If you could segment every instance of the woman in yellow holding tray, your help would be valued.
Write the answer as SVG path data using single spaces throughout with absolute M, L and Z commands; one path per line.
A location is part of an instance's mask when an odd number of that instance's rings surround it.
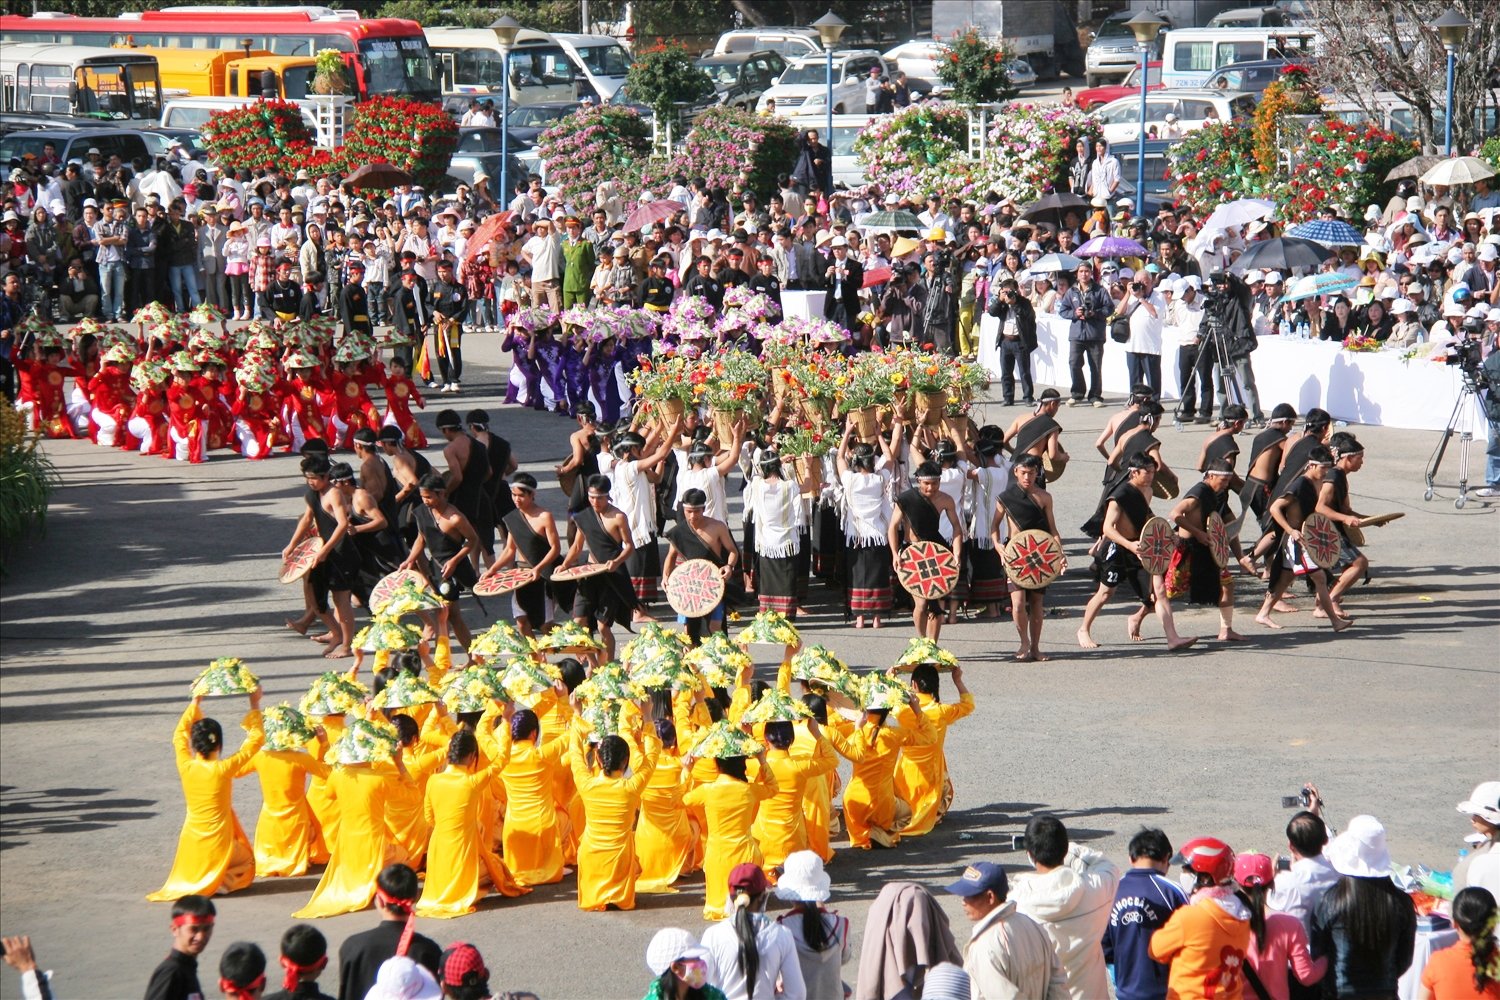
M 423 807 L 425 822 L 431 832 L 423 892 L 414 909 L 418 917 L 451 918 L 471 913 L 480 894 L 481 875 L 487 873 L 494 888 L 506 895 L 518 895 L 530 890 L 516 890 L 509 872 L 481 835 L 480 815 L 486 787 L 506 766 L 511 756 L 511 708 L 506 702 L 497 713 L 493 705 L 487 710 L 474 733 L 463 728 L 452 735 L 446 755 L 448 768 L 428 778 Z M 500 737 L 497 742 L 494 730 L 497 716 L 500 722 Z M 481 767 L 481 744 L 489 763 Z
M 502 834 L 503 854 L 508 867 L 518 885 L 531 886 L 555 883 L 563 878 L 564 861 L 562 828 L 555 799 L 555 773 L 561 765 L 569 743 L 561 733 L 543 744 L 538 715 L 530 709 L 520 709 L 510 719 L 512 741 L 509 760 L 500 773 L 506 793 L 506 807 Z
M 761 849 L 751 832 L 759 805 L 777 792 L 776 779 L 767 763 L 765 748 L 724 720 L 715 724 L 684 760 L 685 768 L 698 758 L 715 759 L 719 774 L 714 781 L 694 787 L 683 798 L 684 806 L 703 806 L 707 824 L 707 837 L 704 856 L 705 890 L 704 919 L 712 921 L 722 920 L 726 914 L 729 872 L 741 863 L 762 864 Z M 748 780 L 747 761 L 753 755 L 759 764 L 755 780 Z
M 307 776 L 325 780 L 333 768 L 323 762 L 326 735 L 321 728 L 314 729 L 300 712 L 285 704 L 266 710 L 264 726 L 266 741 L 260 752 L 247 762 L 240 774 L 257 773 L 263 801 L 254 836 L 256 877 L 296 877 L 306 874 L 319 840 L 319 828 L 307 799 Z
M 640 865 L 636 886 L 637 893 L 674 893 L 673 883 L 683 874 L 702 866 L 701 830 L 682 802 L 688 779 L 684 766 L 676 724 L 664 719 L 657 719 L 654 724 L 663 748 L 655 770 L 643 794 L 640 818 L 636 833 L 636 849 Z
M 631 775 L 626 777 L 627 765 L 631 764 L 632 746 L 619 735 L 602 735 L 594 752 L 600 769 L 591 773 L 582 724 L 576 716 L 570 737 L 571 771 L 587 818 L 578 848 L 578 907 L 583 910 L 633 909 L 635 905 L 635 883 L 638 867 L 634 838 L 634 830 L 643 792 L 654 772 L 661 748 L 646 706 L 637 717 L 645 723 L 640 758 Z M 619 711 L 617 718 L 627 715 Z
M 248 692 L 250 709 L 241 722 L 248 736 L 237 752 L 222 760 L 223 732 L 217 720 L 203 718 L 201 708 L 202 693 L 195 694 L 180 719 L 171 741 L 186 804 L 186 813 L 173 866 L 162 888 L 146 897 L 151 901 L 172 901 L 187 895 L 211 896 L 218 892 L 230 892 L 249 887 L 255 875 L 255 853 L 232 808 L 232 782 L 264 743 L 259 687 L 257 682 Z
M 859 726 L 847 736 L 832 729 L 825 731 L 838 753 L 853 763 L 853 772 L 843 797 L 844 818 L 852 847 L 869 850 L 873 841 L 883 847 L 894 847 L 911 815 L 910 804 L 897 797 L 894 779 L 899 754 L 906 746 L 929 746 L 938 736 L 926 714 L 922 713 L 916 694 L 907 691 L 900 682 L 883 675 L 871 675 L 864 678 L 864 717 Z M 902 694 L 907 696 L 906 703 L 914 714 L 915 730 L 898 729 L 885 725 L 890 711 L 902 705 Z
M 920 705 L 919 711 L 926 716 L 936 733 L 936 739 L 929 745 L 908 745 L 902 751 L 895 775 L 896 795 L 910 804 L 912 812 L 911 823 L 901 832 L 905 836 L 917 836 L 931 831 L 947 812 L 953 799 L 944 750 L 946 731 L 955 722 L 971 714 L 975 706 L 974 698 L 963 683 L 961 666 L 952 667 L 952 679 L 961 699 L 956 703 L 939 702 L 939 674 L 933 663 L 922 663 L 913 668 L 911 684 Z M 903 727 L 915 726 L 915 720 L 909 711 L 902 711 L 897 717 Z
M 812 780 L 827 775 L 837 768 L 838 758 L 805 705 L 780 692 L 768 692 L 750 713 L 758 719 L 763 715 L 780 716 L 765 719 L 766 761 L 778 787 L 776 793 L 760 804 L 752 829 L 763 856 L 763 865 L 769 869 L 779 866 L 789 854 L 808 848 L 809 841 L 804 812 L 804 798 Z M 794 719 L 805 719 L 813 742 L 812 755 L 804 756 L 792 753 L 796 735 Z

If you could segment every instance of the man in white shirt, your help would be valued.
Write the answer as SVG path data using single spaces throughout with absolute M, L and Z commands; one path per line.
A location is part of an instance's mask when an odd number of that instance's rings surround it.
M 1130 336 L 1125 345 L 1128 375 L 1131 385 L 1147 384 L 1158 397 L 1162 390 L 1161 369 L 1162 331 L 1168 303 L 1154 287 L 1155 276 L 1151 271 L 1144 269 L 1132 277 L 1117 310 L 1120 314 L 1129 316 Z
M 970 975 L 972 997 L 983 1000 L 1063 1000 L 1069 996 L 1066 977 L 1056 948 L 1037 922 L 1017 911 L 1015 902 L 1008 901 L 1008 882 L 1001 865 L 979 861 L 966 868 L 959 879 L 945 888 L 961 898 L 965 914 L 975 923 L 964 949 L 964 969 Z
M 561 312 L 560 280 L 563 268 L 563 256 L 560 242 L 554 233 L 551 220 L 539 217 L 533 224 L 534 234 L 522 247 L 522 260 L 531 266 L 531 296 L 534 304 L 546 303 L 555 312 Z
M 1067 975 L 1067 995 L 1074 1000 L 1094 1000 L 1111 995 L 1101 941 L 1108 922 L 1120 873 L 1119 868 L 1094 849 L 1070 844 L 1066 828 L 1054 815 L 1033 816 L 1025 832 L 1027 852 L 1036 872 L 1019 875 L 1012 893 L 1018 911 L 1037 921 L 1052 940 Z
M 1276 910 L 1296 916 L 1311 933 L 1310 920 L 1324 894 L 1341 878 L 1322 853 L 1329 839 L 1328 831 L 1321 817 L 1322 804 L 1315 787 L 1307 785 L 1309 809 L 1296 813 L 1285 828 L 1292 861 L 1289 869 L 1276 873 L 1273 891 L 1267 896 L 1267 904 Z

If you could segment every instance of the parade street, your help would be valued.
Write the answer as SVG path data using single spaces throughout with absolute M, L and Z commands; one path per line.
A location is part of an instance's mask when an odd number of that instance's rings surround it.
M 1500 761 L 1496 508 L 1477 500 L 1456 511 L 1457 446 L 1445 457 L 1437 499 L 1423 503 L 1423 472 L 1437 434 L 1351 426 L 1366 450 L 1364 469 L 1351 478 L 1351 504 L 1362 513 L 1405 512 L 1403 520 L 1367 531 L 1373 579 L 1344 598 L 1355 626 L 1337 637 L 1298 585 L 1278 633 L 1253 623 L 1262 587 L 1240 574 L 1235 625 L 1250 641 L 1232 647 L 1214 641 L 1217 613 L 1178 605 L 1178 630 L 1203 637 L 1190 651 L 1169 654 L 1153 617 L 1140 645 L 1125 641 L 1125 593 L 1105 608 L 1093 632 L 1103 648 L 1082 652 L 1073 637 L 1091 584 L 1080 525 L 1094 507 L 1102 461 L 1089 445 L 1116 407 L 1064 409 L 1059 417 L 1074 463 L 1052 491 L 1072 568 L 1049 592 L 1043 647 L 1050 662 L 1017 664 L 1010 620 L 968 620 L 944 629 L 941 644 L 961 658 L 978 710 L 948 731 L 947 757 L 957 797 L 936 831 L 886 851 L 852 851 L 837 839 L 830 906 L 853 918 L 856 929 L 883 882 L 910 878 L 936 890 L 974 859 L 998 860 L 1014 873 L 1028 863 L 1011 842 L 1033 812 L 1057 813 L 1074 837 L 1123 861 L 1126 841 L 1143 824 L 1162 827 L 1176 844 L 1203 833 L 1226 838 L 1237 849 L 1285 853 L 1281 798 L 1315 782 L 1335 828 L 1359 812 L 1381 817 L 1396 864 L 1450 868 L 1471 826 L 1453 806 Z M 281 624 L 302 609 L 300 589 L 276 584 L 277 565 L 304 502 L 295 456 L 254 463 L 220 453 L 203 465 L 163 462 L 79 441 L 45 442 L 62 478 L 41 537 L 6 558 L 0 638 L 0 828 L 7 934 L 30 933 L 58 996 L 134 996 L 168 948 L 168 909 L 145 902 L 169 870 L 184 807 L 169 740 L 194 676 L 216 656 L 239 656 L 262 677 L 267 706 L 296 701 L 327 664 L 316 645 Z M 485 898 L 477 915 L 418 924 L 439 941 L 470 940 L 484 952 L 496 990 L 529 991 L 546 998 L 639 996 L 645 944 L 662 925 L 701 932 L 702 874 L 685 879 L 679 894 L 641 896 L 633 913 L 580 913 L 572 876 L 519 899 Z M 552 472 L 575 424 L 562 416 L 500 406 L 499 336 L 474 336 L 462 399 L 433 398 L 420 419 L 430 436 L 436 408 L 484 406 L 554 513 L 564 506 Z M 240 939 L 272 948 L 317 881 L 314 875 L 261 881 L 218 902 L 218 930 L 200 962 L 209 983 L 223 948 Z M 908 618 L 858 632 L 843 621 L 842 600 L 814 580 L 803 640 L 829 645 L 857 671 L 890 666 L 913 632 Z M 1174 468 L 1191 470 L 1207 428 L 1158 433 Z M 369 911 L 317 922 L 331 947 L 376 921 Z M 243 698 L 205 702 L 237 748 Z M 253 829 L 260 797 L 254 779 L 236 783 L 239 822 Z M 486 615 L 471 596 L 462 605 L 471 624 L 487 625 L 508 602 L 490 598 Z M 961 942 L 969 928 L 955 897 L 937 891 Z M 1007 424 L 1021 411 L 987 403 L 974 422 Z M 4 975 L 0 997 L 20 996 L 16 976 Z M 732 521 L 738 527 L 737 477 L 730 486 Z

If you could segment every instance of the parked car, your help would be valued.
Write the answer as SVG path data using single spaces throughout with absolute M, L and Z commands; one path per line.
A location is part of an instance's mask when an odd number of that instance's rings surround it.
M 1086 111 L 1102 106 L 1120 98 L 1135 94 L 1138 98 L 1140 91 L 1139 62 L 1122 83 L 1104 85 L 1081 90 L 1075 96 L 1075 102 L 1080 109 Z M 1162 89 L 1161 75 L 1162 65 L 1159 60 L 1147 62 L 1147 88 L 1148 92 Z
M 501 161 L 501 130 L 497 127 L 460 128 L 458 141 L 448 167 L 447 176 L 458 182 L 471 184 L 476 173 L 482 171 L 494 179 L 494 188 L 498 190 Z M 512 145 L 508 173 L 511 178 L 522 176 L 525 169 L 515 155 L 520 151 L 517 145 Z
M 718 55 L 768 50 L 776 52 L 789 61 L 806 56 L 822 53 L 819 37 L 814 29 L 802 27 L 784 27 L 768 26 L 760 28 L 736 29 L 724 32 L 719 38 L 710 55 Z
M 777 113 L 781 115 L 824 115 L 828 109 L 826 55 L 796 59 L 786 69 L 778 82 L 761 96 L 755 110 L 765 110 L 769 101 L 774 99 Z M 865 85 L 872 68 L 877 68 L 884 74 L 889 74 L 889 68 L 879 53 L 871 49 L 840 50 L 833 53 L 833 114 L 863 112 L 865 104 Z
M 1021 89 L 1032 86 L 1037 82 L 1037 75 L 1027 58 L 1017 57 L 1006 62 L 1005 67 L 1011 85 L 1016 88 Z
M 206 125 L 214 112 L 236 109 L 251 106 L 259 102 L 262 98 L 232 97 L 180 97 L 167 99 L 163 105 L 160 121 L 161 126 L 171 128 L 201 129 Z M 316 122 L 310 108 L 311 101 L 295 101 L 301 108 L 301 118 L 310 131 L 316 131 Z
M 860 133 L 875 119 L 868 114 L 853 114 L 835 115 L 833 122 L 833 134 L 829 144 L 832 154 L 832 172 L 835 185 L 842 184 L 850 188 L 860 187 L 868 182 L 862 171 L 861 166 L 854 152 L 853 145 Z
M 1105 19 L 1095 33 L 1086 54 L 1085 67 L 1086 87 L 1097 87 L 1106 79 L 1122 78 L 1139 65 L 1140 59 L 1139 50 L 1133 33 L 1126 23 L 1139 12 L 1126 10 L 1111 15 Z M 1160 59 L 1162 40 L 1159 35 L 1151 47 L 1148 59 Z M 1172 28 L 1172 19 L 1168 14 L 1158 11 L 1153 15 L 1164 22 L 1163 31 Z
M 1255 94 L 1240 94 L 1224 91 L 1189 90 L 1180 88 L 1148 93 L 1146 104 L 1146 126 L 1148 131 L 1154 126 L 1159 136 L 1165 136 L 1167 113 L 1175 114 L 1179 128 L 1186 133 L 1202 127 L 1209 119 L 1209 108 L 1213 109 L 1214 117 L 1224 122 L 1246 117 L 1253 113 L 1257 100 Z M 1097 110 L 1096 114 L 1103 126 L 1104 138 L 1114 145 L 1137 139 L 1141 126 L 1140 96 L 1136 95 L 1121 98 Z
M 1279 6 L 1271 5 L 1221 11 L 1207 23 L 1206 27 L 1214 28 L 1225 27 L 1289 27 L 1297 24 L 1296 19 L 1285 9 Z
M 534 144 L 538 136 L 556 122 L 581 108 L 578 101 L 555 101 L 522 106 L 511 109 L 507 120 L 511 143 L 521 142 L 525 149 Z
M 113 155 L 118 155 L 127 164 L 136 158 L 151 160 L 157 147 L 155 142 L 149 144 L 140 131 L 108 127 L 91 128 L 52 128 L 12 132 L 0 138 L 0 164 L 19 162 L 27 152 L 40 156 L 47 141 L 54 143 L 59 158 L 64 162 L 73 159 L 84 161 L 89 148 L 97 148 L 106 161 Z
M 1167 155 L 1170 148 L 1181 140 L 1148 140 L 1145 145 L 1146 150 L 1144 188 L 1147 205 L 1171 201 L 1171 179 Z M 1116 156 L 1120 164 L 1121 183 L 1116 192 L 1116 198 L 1134 198 L 1136 188 L 1138 153 L 1137 142 L 1127 142 L 1111 148 L 1111 152 Z
M 786 60 L 777 52 L 767 49 L 753 52 L 739 52 L 706 56 L 696 60 L 695 65 L 707 73 L 715 88 L 716 100 L 719 105 L 754 110 L 761 94 L 774 85 L 787 66 Z
M 883 55 L 887 65 L 906 74 L 909 82 L 921 80 L 933 88 L 939 85 L 936 63 L 941 47 L 937 41 L 912 40 L 900 44 L 886 51 Z
M 1290 64 L 1287 60 L 1275 59 L 1235 63 L 1222 67 L 1214 72 L 1205 83 L 1203 89 L 1212 90 L 1225 90 L 1246 93 L 1263 94 L 1270 84 L 1280 78 L 1283 68 Z M 1304 64 L 1311 61 L 1305 59 Z

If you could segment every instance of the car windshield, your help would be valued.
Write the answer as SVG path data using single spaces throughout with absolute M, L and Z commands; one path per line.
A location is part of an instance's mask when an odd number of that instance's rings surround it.
M 360 59 L 364 69 L 368 93 L 372 96 L 407 96 L 421 100 L 438 100 L 440 95 L 433 56 L 424 39 L 419 37 L 365 39 L 361 41 L 359 47 Z
M 19 162 L 23 156 L 29 154 L 40 158 L 46 142 L 58 140 L 35 136 L 25 136 L 13 134 L 0 138 L 0 162 Z
M 597 45 L 577 49 L 578 57 L 586 69 L 595 76 L 614 77 L 624 77 L 629 70 L 630 60 L 628 52 L 618 45 Z
M 1147 86 L 1158 86 L 1161 82 L 1161 69 L 1160 65 L 1148 66 L 1147 81 Z M 1124 86 L 1138 87 L 1140 82 L 1138 66 L 1129 73 L 1124 82 Z
M 527 107 L 523 106 L 512 111 L 508 119 L 509 124 L 513 127 L 527 127 L 544 126 L 557 119 L 563 117 L 575 109 L 573 107 L 553 108 Z
M 827 85 L 827 67 L 825 62 L 820 60 L 790 66 L 778 81 L 780 85 Z
M 1098 39 L 1121 38 L 1133 38 L 1133 33 L 1126 23 L 1128 19 L 1122 18 L 1108 18 L 1100 27 L 1096 35 Z
M 737 82 L 739 64 L 718 63 L 720 64 L 701 62 L 696 65 L 708 75 L 716 88 L 723 89 L 734 86 Z
M 849 156 L 854 155 L 854 143 L 856 139 L 863 130 L 864 126 L 835 126 L 833 132 L 833 140 L 831 144 L 831 149 L 834 156 Z

